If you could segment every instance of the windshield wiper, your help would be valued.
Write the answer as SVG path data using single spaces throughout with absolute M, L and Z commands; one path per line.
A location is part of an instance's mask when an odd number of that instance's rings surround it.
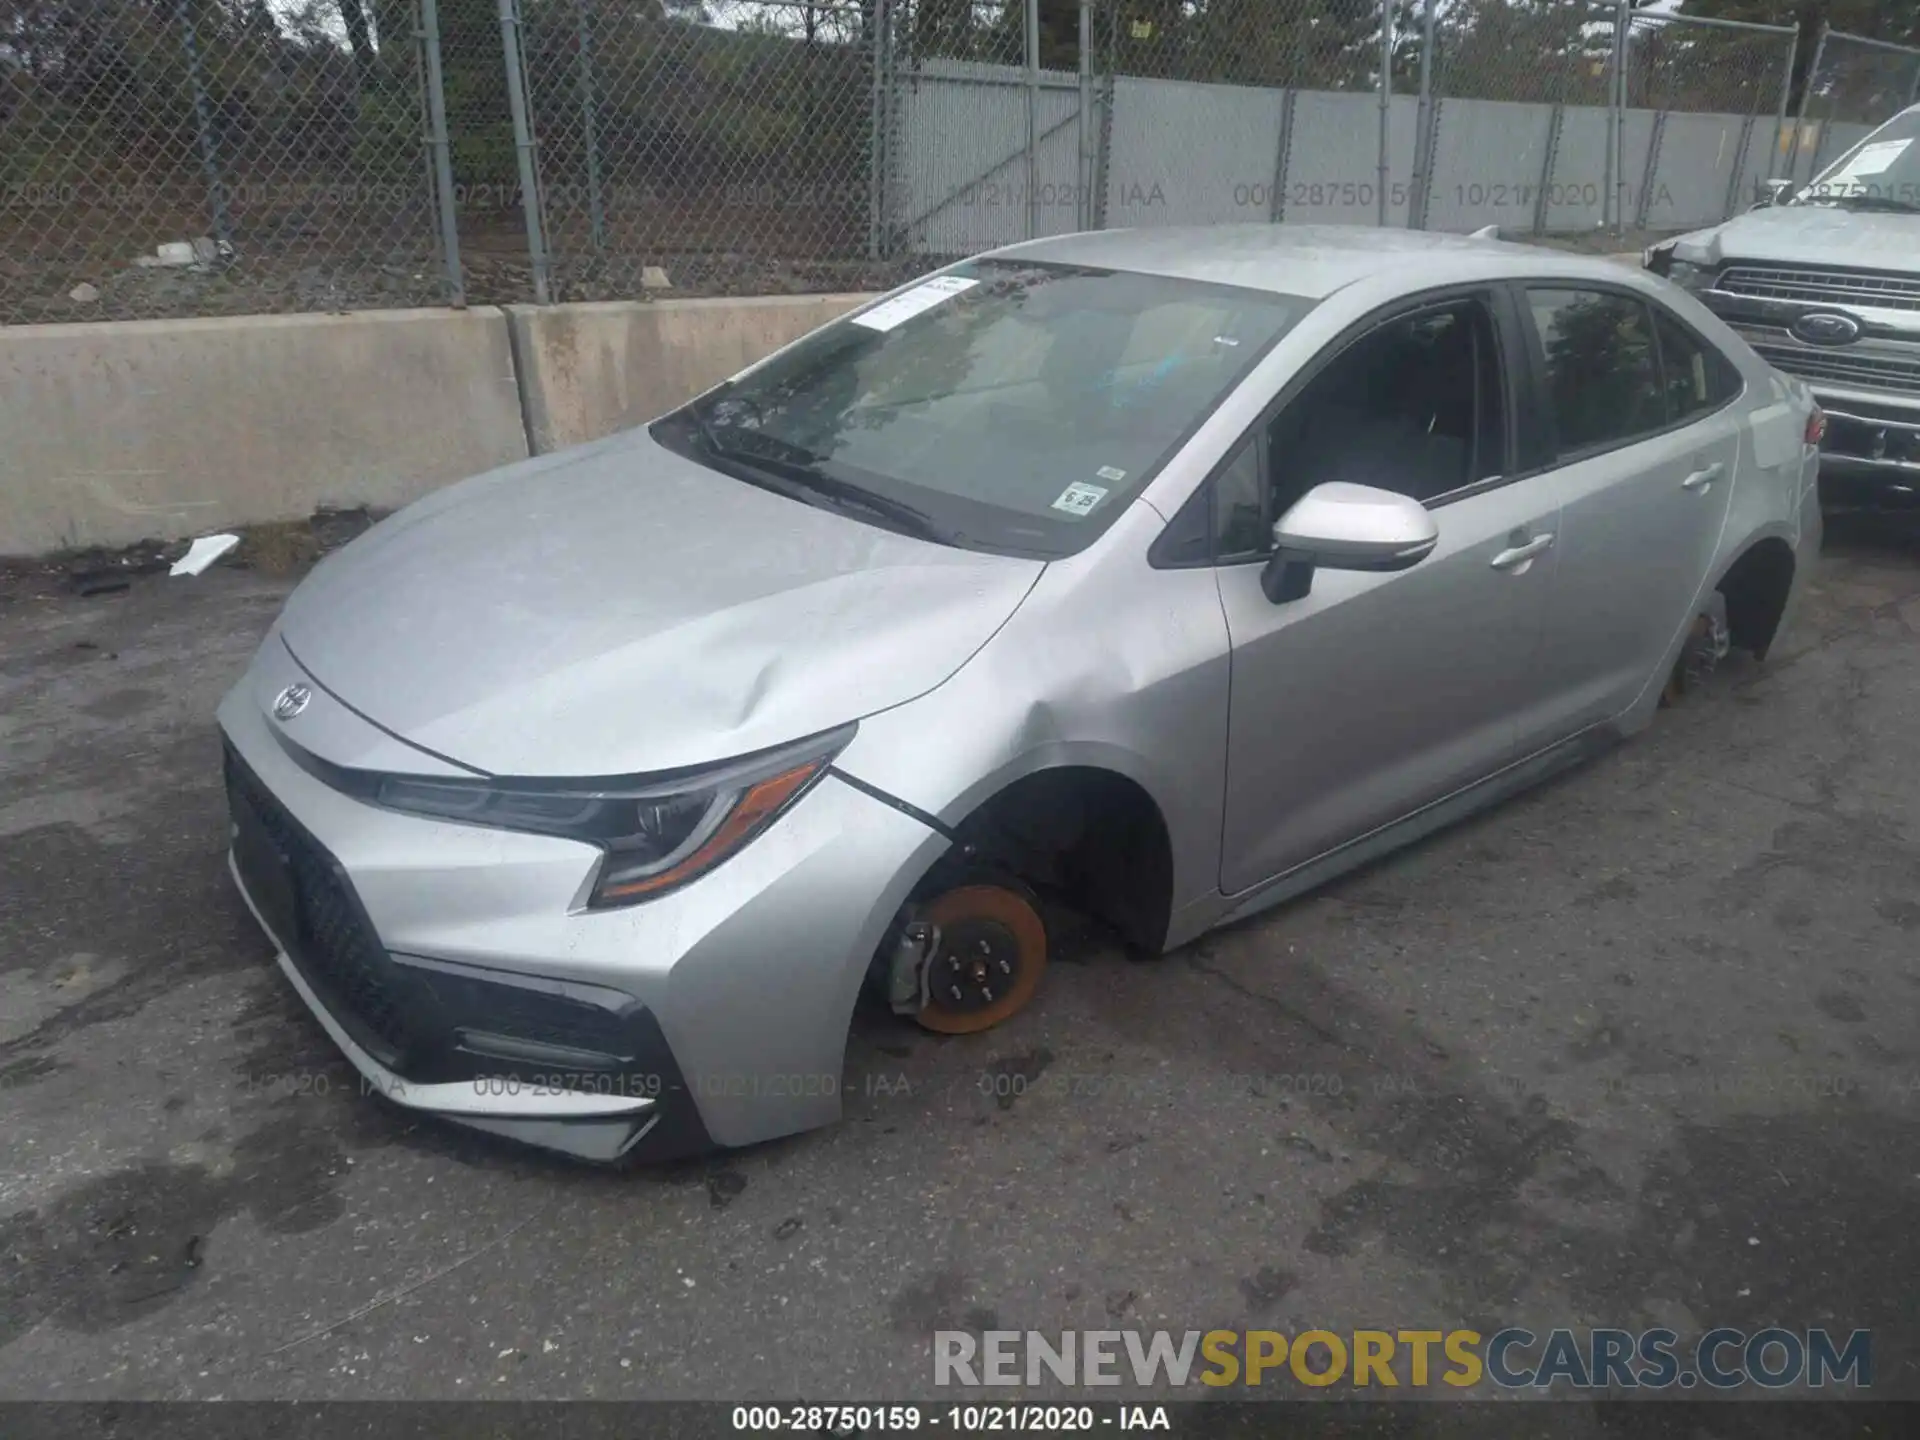
M 761 431 L 743 427 L 715 428 L 695 407 L 687 411 L 704 447 L 713 457 L 747 467 L 758 473 L 745 478 L 777 482 L 767 487 L 804 501 L 823 501 L 830 509 L 859 509 L 899 530 L 920 538 L 950 543 L 950 537 L 917 507 L 871 491 L 825 472 L 816 456 L 804 448 Z

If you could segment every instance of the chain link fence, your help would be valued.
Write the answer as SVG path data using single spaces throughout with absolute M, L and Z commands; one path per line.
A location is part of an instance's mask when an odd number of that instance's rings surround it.
M 0 6 L 0 322 L 443 303 L 458 289 L 441 251 L 421 33 L 412 0 L 354 0 L 325 7 L 222 0 L 48 0 Z
M 876 254 L 878 65 L 883 21 L 879 4 L 796 3 L 792 0 L 735 0 L 654 10 L 612 0 L 518 0 L 528 110 L 541 202 L 534 266 L 546 269 L 552 298 L 601 299 L 634 294 L 652 282 L 712 293 L 858 288 L 870 282 L 865 262 Z
M 1042 75 L 1041 35 L 1035 34 L 1035 67 L 1029 87 L 1027 7 L 1018 0 L 905 0 L 888 11 L 893 44 L 886 54 L 886 156 L 876 254 L 921 257 L 921 265 L 1054 231 L 1053 213 L 1061 196 L 1042 190 L 1037 173 L 1044 162 L 1050 172 L 1059 147 L 1055 130 L 1064 89 L 1077 108 L 1078 82 L 1052 70 Z M 1045 60 L 1061 66 L 1060 37 L 1048 36 L 1055 46 Z M 1070 54 L 1063 58 L 1070 78 L 1076 59 Z M 1077 30 L 1065 43 L 1077 47 Z
M 1664 228 L 1718 218 L 1760 198 L 1786 112 L 1798 35 L 1795 29 L 1671 15 L 1634 14 L 1627 31 L 1619 124 L 1624 152 L 1646 157 L 1638 174 L 1624 168 L 1619 177 L 1621 212 L 1640 228 Z
M 1612 7 L 1576 0 L 1534 5 L 1484 0 L 1456 15 L 1430 3 L 1422 6 L 1419 22 L 1422 48 L 1428 55 L 1423 93 L 1430 93 L 1423 118 L 1416 223 L 1432 228 L 1465 229 L 1490 224 L 1521 232 L 1592 229 L 1603 221 L 1610 180 L 1610 121 L 1615 83 L 1615 30 Z
M 1820 36 L 1797 117 L 1791 169 L 1782 172 L 1785 177 L 1808 181 L 1889 116 L 1920 101 L 1920 49 L 1825 29 Z
M 1375 224 L 1549 235 L 1688 228 L 1736 213 L 1774 176 L 1803 178 L 1920 94 L 1920 51 L 1827 31 L 1806 57 L 1792 28 L 1641 12 L 1605 0 L 0 0 L 0 323 L 390 306 L 886 288 L 949 258 L 1032 237 L 1081 229 L 1241 221 Z

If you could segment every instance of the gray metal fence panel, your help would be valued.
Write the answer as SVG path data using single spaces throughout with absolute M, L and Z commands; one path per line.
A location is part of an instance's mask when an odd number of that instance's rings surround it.
M 1416 95 L 1396 95 L 1391 96 L 1386 119 L 1386 144 L 1387 174 L 1378 180 L 1386 202 L 1378 223 L 1394 227 L 1408 227 L 1411 218 L 1412 188 L 1411 177 L 1415 171 L 1420 110 Z
M 1527 232 L 1533 229 L 1555 118 L 1555 107 L 1544 103 L 1483 100 L 1447 100 L 1439 110 L 1434 143 L 1434 178 L 1429 197 L 1428 228 L 1461 232 L 1496 223 L 1505 231 Z
M 1027 238 L 1025 202 L 1026 105 L 1023 70 L 1017 66 L 934 58 L 918 66 L 906 83 L 901 100 L 901 134 L 896 153 L 901 167 L 899 190 L 903 207 L 897 224 L 915 253 L 936 256 L 962 255 Z
M 1568 107 L 1564 112 L 1544 205 L 1544 230 L 1556 233 L 1577 233 L 1596 229 L 1606 223 L 1607 151 L 1611 138 L 1609 111 L 1598 107 Z
M 1374 225 L 1379 212 L 1377 171 L 1379 112 L 1377 97 L 1366 92 L 1334 93 L 1307 90 L 1295 92 L 1288 161 L 1283 181 L 1283 218 L 1290 223 Z M 1412 140 L 1410 123 L 1402 151 L 1401 176 L 1411 172 Z
M 1107 222 L 1115 228 L 1264 221 L 1270 219 L 1285 91 L 1121 76 L 1115 83 L 1107 193 Z
M 1756 141 L 1754 117 L 1667 112 L 1662 123 L 1659 151 L 1641 213 L 1643 226 L 1655 229 L 1689 229 L 1717 223 L 1729 215 L 1728 201 L 1737 171 L 1744 169 L 1743 146 L 1771 142 L 1772 118 L 1766 120 L 1766 134 Z
M 1081 100 L 1078 77 L 1071 73 L 1042 71 L 1036 98 L 1037 143 L 1033 184 L 1034 197 L 1033 234 L 1038 237 L 1071 233 L 1081 228 L 1079 221 L 1079 129 Z
M 1661 114 L 1653 110 L 1630 109 L 1618 118 L 1620 137 L 1620 163 L 1615 182 L 1620 205 L 1615 212 L 1616 224 L 1635 225 L 1643 202 L 1651 197 L 1649 162 L 1653 154 L 1653 144 Z

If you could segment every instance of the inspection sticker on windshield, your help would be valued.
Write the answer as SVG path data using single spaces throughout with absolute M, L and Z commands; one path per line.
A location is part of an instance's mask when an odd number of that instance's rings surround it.
M 1112 482 L 1117 483 L 1125 479 L 1126 471 L 1110 466 L 1101 466 L 1096 472 L 1099 478 Z
M 890 331 L 911 318 L 935 307 L 978 284 L 978 279 L 944 276 L 929 280 L 853 318 L 852 323 L 880 332 Z
M 1051 508 L 1076 516 L 1085 516 L 1109 493 L 1105 487 L 1076 482 L 1069 485 L 1053 503 Z

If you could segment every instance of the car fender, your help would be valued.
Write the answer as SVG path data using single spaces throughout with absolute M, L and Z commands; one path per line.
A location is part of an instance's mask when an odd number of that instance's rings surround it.
M 836 770 L 951 831 L 990 798 L 1027 776 L 1064 766 L 1087 766 L 1112 772 L 1138 785 L 1159 809 L 1173 850 L 1173 908 L 1218 887 L 1220 814 L 1224 791 L 1230 650 L 1215 577 L 1207 569 L 1153 570 L 1146 561 L 1147 544 L 1164 522 L 1139 502 L 1091 551 L 1050 566 L 1015 615 L 960 671 L 925 696 L 862 721 L 858 733 L 836 761 Z

